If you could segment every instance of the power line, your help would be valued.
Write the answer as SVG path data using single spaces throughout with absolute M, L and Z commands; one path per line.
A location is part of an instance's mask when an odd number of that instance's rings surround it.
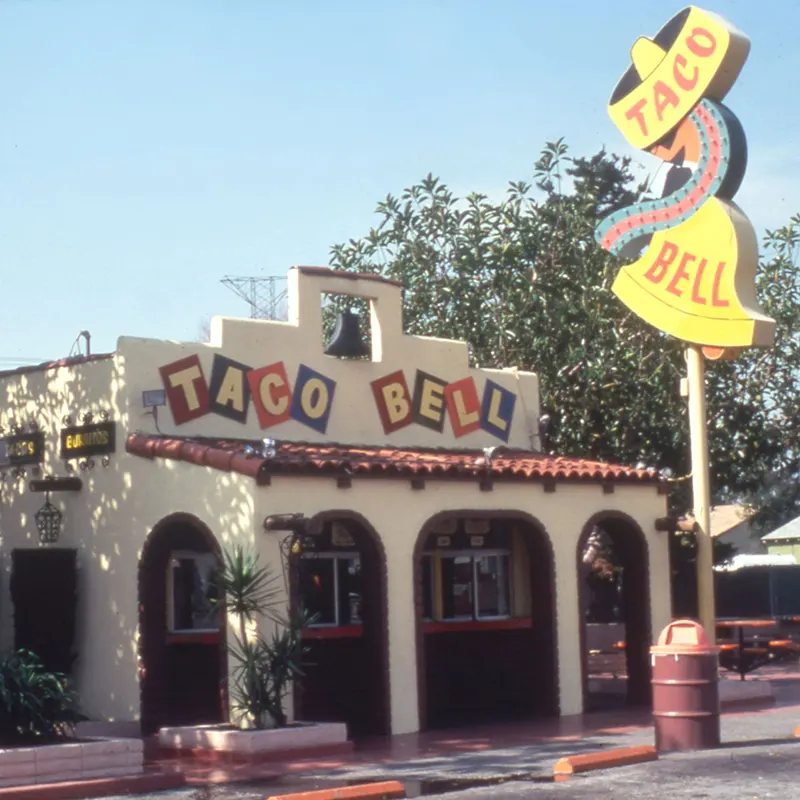
M 279 282 L 286 282 L 286 277 L 262 276 L 224 276 L 220 281 L 250 305 L 250 319 L 281 319 L 284 315 L 284 306 L 287 295 L 287 288 L 279 286 Z

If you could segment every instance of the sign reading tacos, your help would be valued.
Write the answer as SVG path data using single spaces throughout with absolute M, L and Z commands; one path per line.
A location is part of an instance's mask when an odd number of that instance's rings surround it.
M 211 413 L 245 424 L 251 405 L 262 430 L 293 420 L 324 434 L 327 428 L 336 395 L 337 382 L 303 363 L 291 381 L 283 361 L 254 368 L 216 353 L 208 380 L 198 356 L 193 355 L 162 366 L 159 370 L 175 424 L 181 425 Z M 452 383 L 420 370 L 416 371 L 410 386 L 402 369 L 370 382 L 370 386 L 383 431 L 388 434 L 414 424 L 442 433 L 448 420 L 455 436 L 460 437 L 479 429 L 508 442 L 516 403 L 516 394 L 487 378 L 481 392 L 471 376 Z
M 25 434 L 18 434 L 5 437 L 2 441 L 5 452 L 4 464 L 16 466 L 41 463 L 44 459 L 44 435 L 40 432 Z

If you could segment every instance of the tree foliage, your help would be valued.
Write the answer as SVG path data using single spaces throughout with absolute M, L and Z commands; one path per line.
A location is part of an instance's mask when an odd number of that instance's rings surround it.
M 540 374 L 543 413 L 552 418 L 545 449 L 565 454 L 667 469 L 674 477 L 673 503 L 677 510 L 688 509 L 689 442 L 686 404 L 678 388 L 686 371 L 682 344 L 658 332 L 628 311 L 610 290 L 622 262 L 595 245 L 594 230 L 600 218 L 643 197 L 646 186 L 635 181 L 630 160 L 601 150 L 589 158 L 573 158 L 561 139 L 547 144 L 534 168 L 533 180 L 510 182 L 504 198 L 496 203 L 480 193 L 458 198 L 432 173 L 398 196 L 388 195 L 376 206 L 377 223 L 364 237 L 331 247 L 331 265 L 340 269 L 377 273 L 405 283 L 404 314 L 407 333 L 467 340 L 474 365 L 484 367 L 517 366 Z M 798 437 L 792 421 L 797 418 L 800 314 L 796 270 L 800 217 L 794 217 L 785 228 L 767 234 L 757 290 L 765 310 L 779 322 L 776 348 L 748 352 L 737 361 L 709 364 L 708 392 L 713 485 L 717 502 L 752 497 L 773 507 L 798 471 Z M 776 482 L 765 497 L 762 490 L 768 478 Z
M 67 677 L 61 673 L 47 671 L 36 654 L 26 650 L 17 650 L 8 657 L 0 660 L 0 747 L 47 743 L 73 737 L 75 724 L 87 718 L 79 712 L 77 695 L 70 687 Z

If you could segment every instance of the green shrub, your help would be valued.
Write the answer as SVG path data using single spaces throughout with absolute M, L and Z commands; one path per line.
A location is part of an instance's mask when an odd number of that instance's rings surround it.
M 67 677 L 63 673 L 47 672 L 36 654 L 26 650 L 18 650 L 0 662 L 0 746 L 56 741 L 74 735 L 74 725 L 85 717 L 78 711 L 77 694 L 69 688 Z

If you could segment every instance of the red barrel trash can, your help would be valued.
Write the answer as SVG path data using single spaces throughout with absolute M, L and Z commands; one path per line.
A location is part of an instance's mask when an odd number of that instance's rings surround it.
M 711 645 L 702 626 L 693 620 L 675 620 L 660 633 L 657 645 L 650 648 L 652 672 L 652 697 L 656 748 L 660 751 L 712 749 L 720 744 L 720 718 L 718 662 L 719 648 Z

